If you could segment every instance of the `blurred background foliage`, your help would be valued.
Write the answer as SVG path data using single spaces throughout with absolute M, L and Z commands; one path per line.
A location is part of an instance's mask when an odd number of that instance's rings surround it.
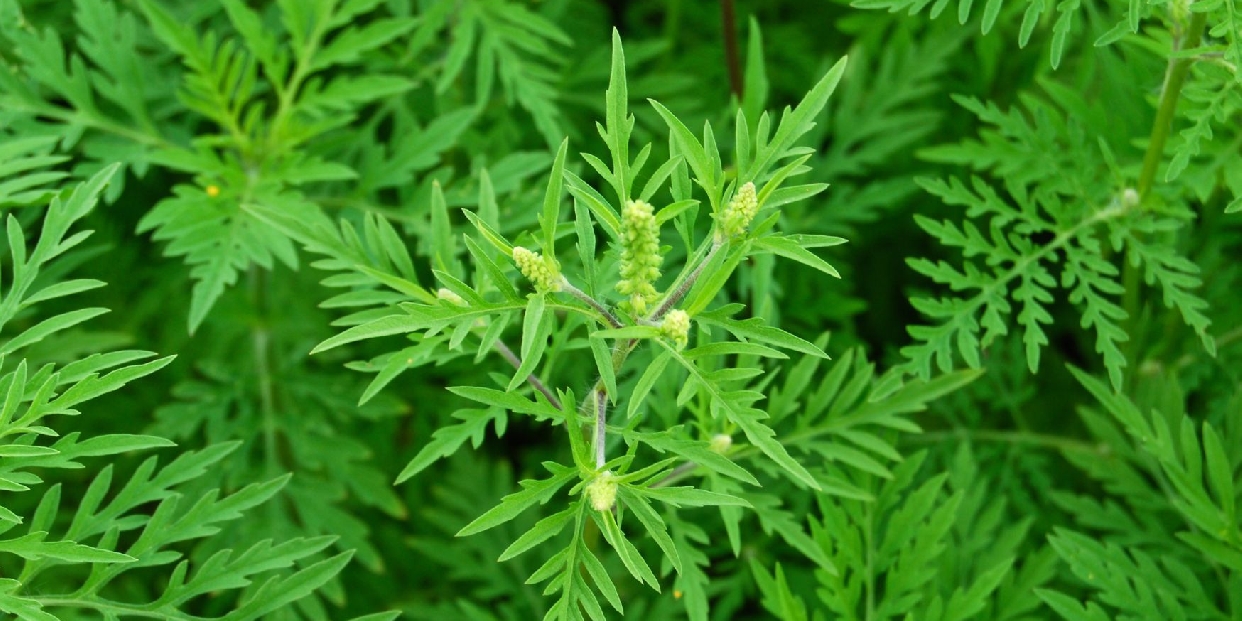
M 1242 450 L 1239 380 L 1239 226 L 1226 210 L 1242 192 L 1235 3 L 1035 1 L 940 1 L 738 0 L 396 0 L 340 2 L 340 31 L 372 29 L 306 75 L 306 89 L 281 126 L 282 88 L 251 67 L 253 78 L 230 76 L 226 55 L 260 40 L 295 49 L 293 2 L 247 2 L 259 21 L 247 33 L 225 3 L 160 0 L 2 0 L 0 4 L 0 143 L 40 136 L 68 180 L 81 180 L 113 161 L 123 165 L 100 205 L 81 224 L 97 232 L 62 270 L 109 283 L 90 302 L 114 311 L 30 350 L 31 362 L 62 362 L 123 346 L 178 355 L 161 373 L 97 400 L 72 431 L 158 434 L 189 450 L 236 439 L 243 444 L 188 488 L 230 490 L 291 471 L 294 478 L 276 497 L 190 552 L 196 557 L 270 537 L 335 535 L 332 551 L 355 550 L 354 561 L 318 594 L 270 618 L 339 618 L 396 609 L 413 619 L 535 619 L 547 608 L 541 589 L 524 583 L 540 559 L 494 560 L 536 516 L 469 539 L 452 535 L 564 449 L 563 438 L 522 417 L 482 423 L 470 446 L 397 487 L 391 482 L 463 402 L 445 389 L 509 371 L 499 359 L 427 358 L 359 406 L 359 398 L 393 347 L 377 341 L 307 357 L 351 308 L 320 305 L 343 285 L 285 238 L 237 206 L 256 197 L 357 222 L 374 216 L 391 222 L 411 250 L 415 275 L 430 283 L 433 259 L 448 238 L 459 261 L 469 224 L 458 212 L 492 196 L 504 234 L 533 229 L 555 148 L 566 135 L 576 152 L 606 151 L 593 125 L 603 117 L 613 27 L 625 41 L 635 138 L 667 153 L 665 125 L 645 101 L 656 98 L 690 126 L 730 127 L 735 110 L 776 110 L 793 103 L 842 55 L 851 59 L 839 87 L 805 144 L 814 148 L 805 182 L 830 183 L 828 191 L 784 208 L 784 232 L 841 235 L 851 242 L 822 251 L 843 277 L 826 280 L 804 265 L 760 256 L 744 266 L 727 293 L 753 314 L 809 340 L 831 334 L 809 392 L 836 366 L 869 359 L 883 372 L 906 363 L 907 327 L 929 323 L 909 300 L 950 291 L 907 265 L 907 259 L 960 260 L 914 219 L 990 222 L 923 190 L 915 180 L 985 175 L 1008 193 L 1078 167 L 1104 198 L 1136 186 L 1175 43 L 1185 42 L 1195 5 L 1209 13 L 1202 54 L 1194 63 L 1150 199 L 1189 225 L 1149 232 L 1195 266 L 1217 353 L 1210 356 L 1150 281 L 1127 306 L 1124 385 L 1115 394 L 1080 303 L 1067 293 L 1047 301 L 1046 341 L 1038 373 L 1031 373 L 1020 329 L 1000 335 L 983 349 L 980 378 L 908 417 L 923 433 L 890 433 L 902 460 L 844 477 L 875 500 L 820 497 L 785 483 L 761 490 L 784 507 L 748 517 L 740 550 L 712 509 L 676 531 L 698 539 L 711 618 L 870 619 L 1242 618 L 1242 567 L 1237 513 L 1227 511 L 1223 539 L 1205 544 L 1170 463 L 1199 478 L 1204 422 L 1223 448 L 1227 477 L 1238 482 Z M 619 585 L 627 619 L 685 619 L 682 585 L 656 593 L 628 581 Z M 234 100 L 216 101 L 194 90 L 198 77 L 173 25 L 202 38 Z M 900 547 L 901 527 L 920 538 L 917 567 L 875 566 L 848 541 Z M 581 343 L 554 343 L 544 375 L 583 394 L 594 373 L 560 357 Z M 1172 454 L 1145 453 L 1126 408 L 1162 419 Z M 970 101 L 986 102 L 1032 131 L 1022 137 L 969 110 Z M 1204 502 L 1225 512 L 1242 488 L 1219 490 L 1213 482 Z M 791 541 L 803 541 L 842 570 L 833 577 Z M 764 391 L 771 395 L 797 363 L 789 360 Z M 82 495 L 85 478 L 69 473 L 65 493 Z M 672 404 L 677 387 L 659 384 L 652 397 Z M 57 300 L 39 308 L 49 315 L 77 307 Z M 1184 152 L 1184 173 L 1162 174 Z M 38 214 L 12 207 L 13 216 L 32 223 Z M 440 192 L 448 222 L 432 212 Z M 574 172 L 599 185 L 590 168 Z

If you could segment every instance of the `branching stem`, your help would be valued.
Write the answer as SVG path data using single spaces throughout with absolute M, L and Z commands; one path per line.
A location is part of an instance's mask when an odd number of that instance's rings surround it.
M 657 323 L 683 299 L 693 287 L 705 268 L 712 260 L 720 248 L 724 245 L 722 241 L 716 240 L 712 245 L 710 250 L 696 267 L 674 290 L 651 315 L 650 320 Z
M 532 373 L 525 378 L 530 385 L 546 397 L 551 405 L 558 410 L 562 410 L 562 404 L 556 396 L 536 375 Z M 493 348 L 516 369 L 521 367 L 522 361 L 518 355 L 498 338 L 493 344 Z
M 590 405 L 596 414 L 594 438 L 597 468 L 607 461 L 605 449 L 606 441 L 606 419 L 608 395 L 606 385 L 602 376 L 596 380 L 590 393 L 584 402 L 584 406 Z M 650 319 L 657 322 L 680 302 L 690 290 L 701 275 L 706 265 L 711 262 L 716 253 L 723 244 L 717 240 L 698 264 L 654 312 Z M 620 369 L 629 355 L 638 346 L 638 339 L 630 339 L 618 344 L 613 352 L 612 361 L 614 369 Z
M 599 313 L 612 328 L 619 328 L 624 326 L 618 317 L 594 298 L 577 288 L 562 277 L 562 290 L 577 299 L 583 302 Z

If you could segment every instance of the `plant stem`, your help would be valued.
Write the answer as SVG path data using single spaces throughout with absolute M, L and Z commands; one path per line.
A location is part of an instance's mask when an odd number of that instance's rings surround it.
M 269 282 L 264 268 L 252 264 L 248 274 L 253 318 L 250 332 L 253 354 L 253 362 L 259 396 L 264 457 L 264 477 L 268 479 L 276 477 L 284 470 L 280 453 L 280 432 L 271 364 L 271 331 L 269 326 L 268 305 Z M 280 524 L 280 502 L 265 503 L 264 509 L 271 524 Z
M 594 391 L 595 395 L 595 425 L 594 444 L 596 468 L 601 468 L 607 460 L 605 448 L 606 438 L 607 412 L 608 395 L 602 391 Z
M 57 607 L 93 610 L 104 612 L 117 613 L 118 616 L 162 619 L 189 620 L 197 618 L 168 606 L 154 607 L 150 605 L 139 605 L 100 599 L 94 599 L 89 596 L 77 596 L 72 595 L 58 596 L 24 596 L 44 607 Z
M 1169 60 L 1165 82 L 1158 105 L 1136 190 L 1139 196 L 1139 210 L 1143 209 L 1155 180 L 1172 126 L 1183 85 L 1194 58 L 1174 58 Z M 1142 298 L 1141 292 L 1142 284 L 1137 267 L 1122 253 L 1123 308 L 1127 314 L 1125 333 L 1131 338 L 1126 346 L 1127 370 L 1133 368 L 1137 346 L 1135 335 Z M 1192 13 L 1184 41 L 1173 40 L 1174 51 L 1199 46 L 1206 23 L 1206 13 Z
M 724 242 L 714 241 L 709 251 L 698 265 L 661 304 L 650 316 L 650 320 L 657 323 L 685 297 L 697 281 L 707 264 L 708 265 L 722 246 Z
M 663 478 L 649 487 L 655 488 L 666 487 L 692 474 L 700 465 L 694 462 L 688 461 L 679 465 L 671 471 Z
M 562 291 L 567 293 L 586 304 L 601 314 L 610 327 L 615 328 L 623 327 L 622 322 L 609 310 L 594 298 L 574 286 L 562 277 Z
M 561 403 L 554 393 L 537 377 L 532 373 L 525 378 L 530 385 L 545 396 L 553 407 L 559 410 L 563 409 Z M 522 360 L 503 342 L 498 339 L 493 344 L 494 349 L 516 369 L 521 367 Z
M 270 346 L 271 338 L 267 315 L 267 294 L 268 284 L 262 267 L 252 265 L 249 275 L 251 299 L 254 315 L 254 321 L 251 328 L 251 337 L 255 372 L 259 396 L 262 419 L 266 470 L 269 477 L 275 476 L 280 470 L 277 441 L 278 429 L 274 389 L 270 358 Z
M 1193 60 L 1192 58 L 1174 58 L 1169 61 L 1165 84 L 1160 99 L 1148 146 L 1144 158 L 1137 189 L 1141 200 L 1145 199 L 1153 184 L 1173 122 L 1181 91 Z M 1199 47 L 1206 22 L 1206 13 L 1193 13 L 1186 31 L 1186 39 L 1180 44 L 1175 41 L 1174 51 Z
M 607 461 L 604 449 L 606 438 L 606 415 L 606 405 L 608 398 L 607 388 L 602 376 L 596 380 L 590 393 L 584 402 L 584 406 L 591 404 L 596 415 L 594 443 L 595 443 L 597 467 Z M 723 244 L 714 241 L 712 247 L 699 263 L 679 285 L 676 289 L 652 314 L 650 320 L 657 322 L 681 300 L 693 286 L 701 274 L 704 268 Z M 638 339 L 629 339 L 615 348 L 612 356 L 613 368 L 618 371 L 639 343 Z
M 743 81 L 737 39 L 734 0 L 720 0 L 724 50 L 731 90 L 740 101 L 743 95 Z

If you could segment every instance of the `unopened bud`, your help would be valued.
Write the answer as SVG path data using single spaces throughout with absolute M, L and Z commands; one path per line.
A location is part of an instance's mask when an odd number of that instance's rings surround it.
M 756 189 L 753 182 L 748 182 L 739 188 L 736 194 L 720 215 L 719 222 L 721 232 L 725 240 L 743 235 L 758 212 L 759 207 Z
M 688 341 L 688 336 L 690 324 L 690 317 L 684 310 L 678 309 L 674 309 L 665 316 L 660 326 L 661 335 L 673 341 L 679 350 L 685 347 Z
M 585 492 L 593 509 L 603 512 L 611 510 L 615 503 L 618 487 L 613 474 L 609 471 L 605 471 L 595 477 L 587 486 Z
M 733 442 L 731 436 L 726 434 L 715 434 L 711 439 L 709 443 L 709 450 L 719 454 L 725 454 L 731 447 Z

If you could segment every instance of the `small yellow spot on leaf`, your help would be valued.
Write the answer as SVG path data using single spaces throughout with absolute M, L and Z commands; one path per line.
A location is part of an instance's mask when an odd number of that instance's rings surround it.
M 681 598 L 683 594 L 681 590 L 674 590 L 673 595 L 675 599 L 679 599 Z
M 220 188 L 213 184 L 206 187 L 206 194 L 210 197 L 214 198 L 219 196 L 220 192 Z

